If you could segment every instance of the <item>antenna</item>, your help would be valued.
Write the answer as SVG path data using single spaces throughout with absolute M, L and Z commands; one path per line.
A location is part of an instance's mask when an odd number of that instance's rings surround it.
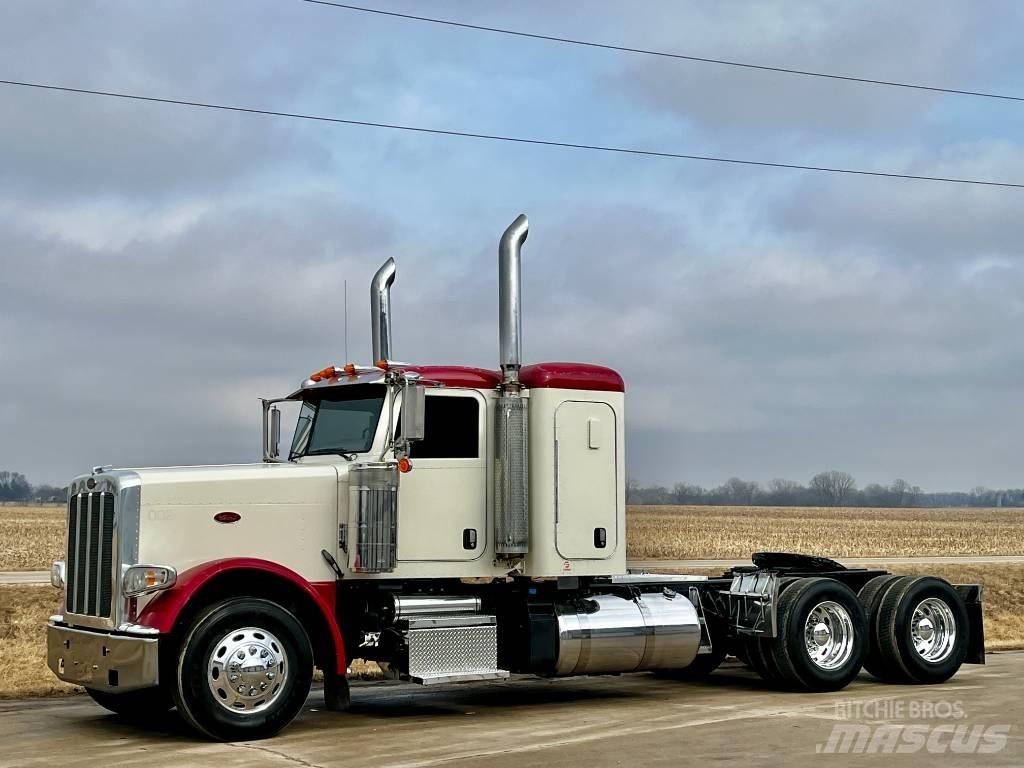
M 344 355 L 345 365 L 350 362 L 348 354 L 348 312 L 347 289 L 347 278 L 344 282 L 344 290 L 343 288 L 344 296 Z

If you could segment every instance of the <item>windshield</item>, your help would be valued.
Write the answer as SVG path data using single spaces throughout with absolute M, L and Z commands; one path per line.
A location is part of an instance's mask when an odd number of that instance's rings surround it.
M 303 404 L 297 423 L 291 449 L 290 458 L 306 455 L 321 455 L 343 453 L 363 453 L 370 450 L 384 402 L 385 387 L 377 385 L 361 385 L 334 389 L 313 393 Z

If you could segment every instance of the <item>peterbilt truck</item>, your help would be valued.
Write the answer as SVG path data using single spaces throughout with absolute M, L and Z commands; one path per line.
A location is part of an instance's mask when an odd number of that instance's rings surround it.
M 401 363 L 391 353 L 391 292 L 397 268 L 389 258 L 371 281 L 372 366 L 347 363 L 318 370 L 286 397 L 262 400 L 262 462 L 242 465 L 116 469 L 100 466 L 70 482 L 66 557 L 52 566 L 52 581 L 63 589 L 63 611 L 48 621 L 48 664 L 60 679 L 83 686 L 98 705 L 150 723 L 175 708 L 189 725 L 214 740 L 256 739 L 275 734 L 295 717 L 308 697 L 315 669 L 322 671 L 325 708 L 343 711 L 350 701 L 346 673 L 353 658 L 373 660 L 390 676 L 423 685 L 502 679 L 514 674 L 562 676 L 652 672 L 692 681 L 709 674 L 731 653 L 749 665 L 768 685 L 800 691 L 837 691 L 864 669 L 883 681 L 916 684 L 944 682 L 964 663 L 985 663 L 980 587 L 845 566 L 827 558 L 788 553 L 756 553 L 749 564 L 713 577 L 630 573 L 626 565 L 624 379 L 606 366 L 557 362 L 521 364 L 520 256 L 529 229 L 522 215 L 504 232 L 498 247 L 499 369 Z M 290 445 L 281 449 L 281 402 L 299 410 Z

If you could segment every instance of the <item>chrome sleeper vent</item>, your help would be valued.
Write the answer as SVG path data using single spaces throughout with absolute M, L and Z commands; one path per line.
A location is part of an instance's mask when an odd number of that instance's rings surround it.
M 527 554 L 529 539 L 528 472 L 528 401 L 516 395 L 502 394 L 497 401 L 495 484 L 496 493 L 495 506 L 496 551 L 499 556 L 513 556 Z
M 90 492 L 77 494 L 71 497 L 68 504 L 68 533 L 66 610 L 71 614 L 110 618 L 112 605 L 113 567 L 113 538 L 115 507 L 114 494 L 107 492 Z

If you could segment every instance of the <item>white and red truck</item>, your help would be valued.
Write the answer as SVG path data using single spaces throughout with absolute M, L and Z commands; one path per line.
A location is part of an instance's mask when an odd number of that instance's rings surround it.
M 559 676 L 654 671 L 692 678 L 708 674 L 733 653 L 774 686 L 809 691 L 837 690 L 863 669 L 888 682 L 942 683 L 964 664 L 985 662 L 980 587 L 842 566 L 823 557 L 759 552 L 751 564 L 712 578 L 627 572 L 623 379 L 611 368 L 575 363 L 520 364 L 520 253 L 529 225 L 522 215 L 502 235 L 499 246 L 500 370 L 398 363 L 391 351 L 390 291 L 396 268 L 389 259 L 371 284 L 373 366 L 325 367 L 285 398 L 263 401 L 263 461 L 256 464 L 128 469 L 97 468 L 69 484 L 66 559 L 53 564 L 52 580 L 64 590 L 63 611 L 48 622 L 48 665 L 60 679 L 82 685 L 99 704 L 115 712 L 157 721 L 175 706 L 187 723 L 214 739 L 251 739 L 273 735 L 296 717 L 308 695 L 315 667 L 323 672 L 326 707 L 341 710 L 348 704 L 347 668 L 353 658 L 375 660 L 387 674 L 424 685 L 505 678 L 511 673 Z M 282 401 L 293 402 L 299 413 L 288 453 L 279 450 Z

